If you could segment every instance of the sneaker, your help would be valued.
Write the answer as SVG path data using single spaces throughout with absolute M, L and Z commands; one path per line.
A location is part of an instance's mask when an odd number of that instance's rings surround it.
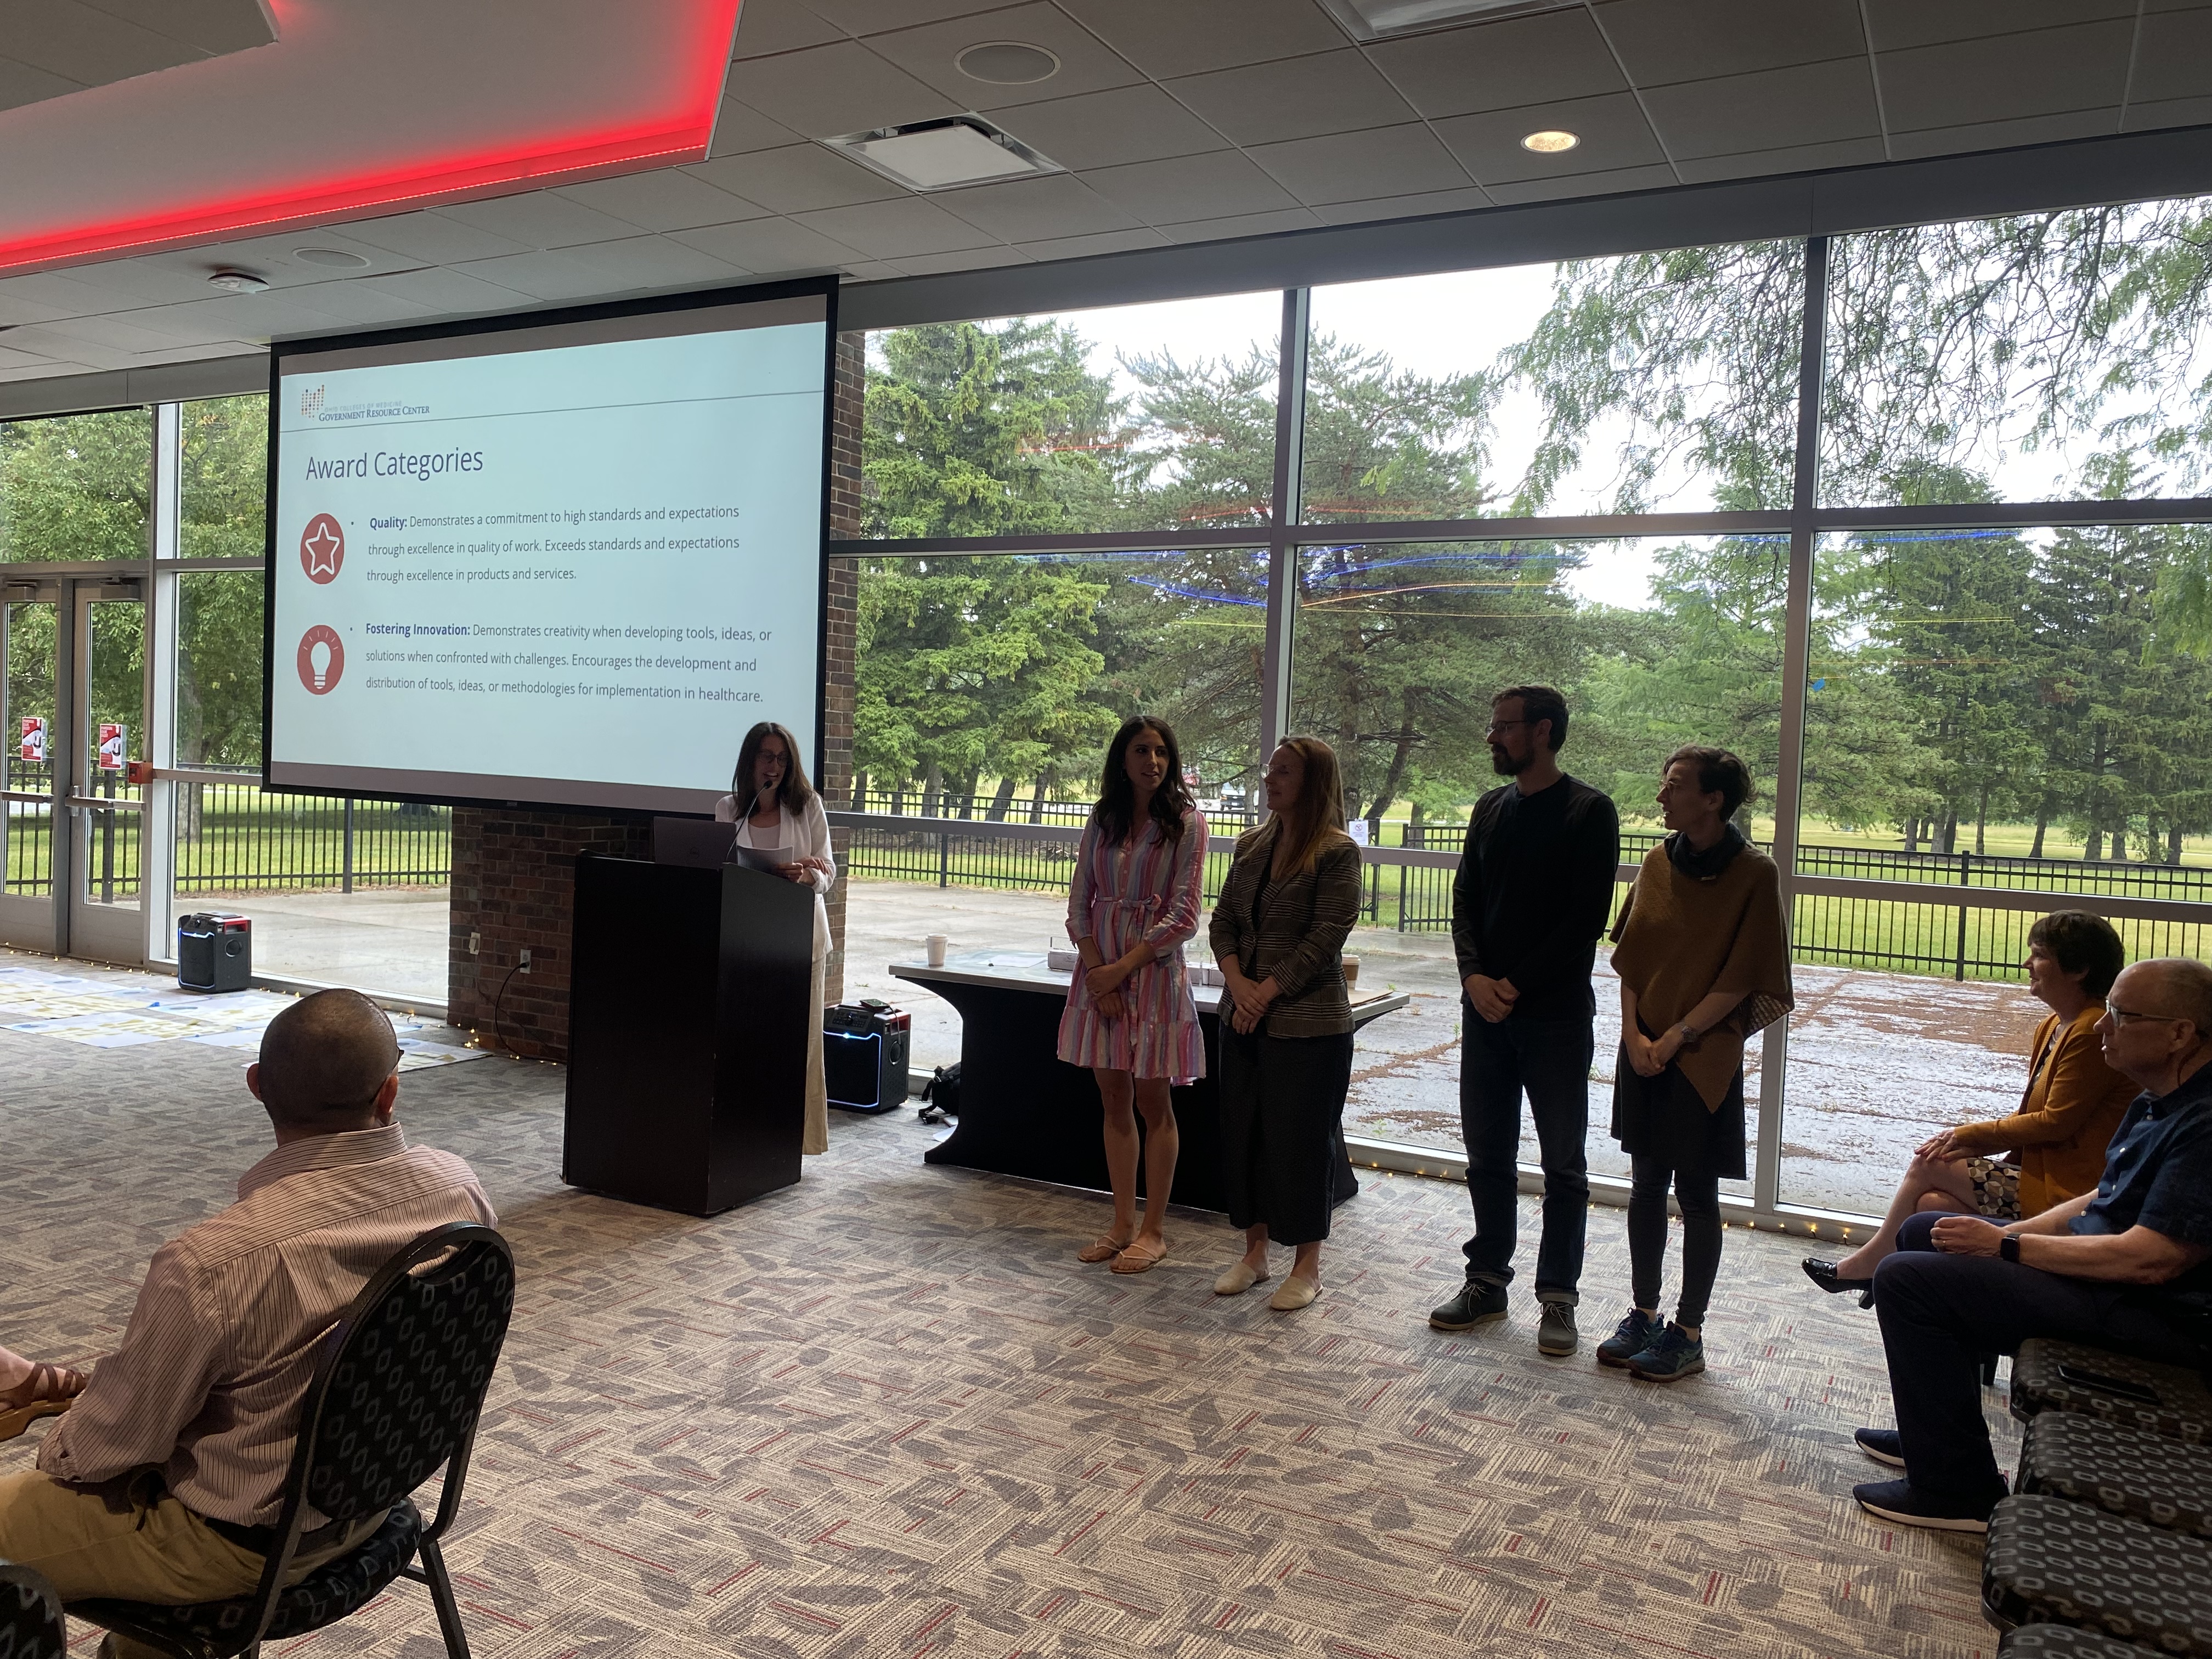
M 1618 1325 L 1613 1335 L 1601 1343 L 1595 1352 L 1600 1364 L 1613 1367 L 1625 1367 L 1632 1358 L 1653 1346 L 1662 1334 L 1661 1322 L 1635 1308 Z
M 1626 1363 L 1632 1376 L 1649 1381 L 1671 1382 L 1705 1370 L 1701 1338 L 1690 1338 L 1678 1323 L 1669 1323 L 1652 1345 L 1629 1358 Z
M 1906 1464 L 1902 1452 L 1901 1437 L 1897 1430 L 1862 1427 L 1854 1431 L 1855 1443 L 1861 1449 L 1875 1461 L 1893 1468 L 1904 1468 Z
M 1468 1279 L 1452 1299 L 1431 1310 L 1428 1321 L 1432 1328 L 1451 1332 L 1462 1332 L 1504 1319 L 1507 1314 L 1507 1296 L 1504 1285 Z
M 1907 1479 L 1860 1484 L 1853 1487 L 1853 1495 L 1863 1509 L 1878 1518 L 1906 1526 L 1963 1533 L 1986 1534 L 1996 1497 L 1979 1505 L 1934 1497 L 1917 1490 Z
M 1549 1357 L 1565 1357 L 1576 1352 L 1579 1341 L 1573 1304 L 1561 1300 L 1546 1299 L 1541 1302 L 1541 1314 L 1536 1343 L 1540 1354 Z

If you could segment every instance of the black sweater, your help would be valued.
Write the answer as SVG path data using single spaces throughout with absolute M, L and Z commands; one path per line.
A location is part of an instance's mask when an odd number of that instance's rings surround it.
M 1591 985 L 1596 940 L 1608 917 L 1620 857 L 1618 815 L 1608 796 L 1565 775 L 1558 782 L 1525 798 L 1512 781 L 1482 796 L 1473 810 L 1453 895 L 1453 934 L 1461 979 L 1477 973 L 1510 981 L 1520 994 L 1512 1018 L 1589 1018 L 1595 1009 Z

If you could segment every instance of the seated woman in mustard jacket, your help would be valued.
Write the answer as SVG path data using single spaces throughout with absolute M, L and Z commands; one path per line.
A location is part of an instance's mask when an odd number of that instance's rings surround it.
M 1898 1228 L 1917 1210 L 1976 1213 L 2001 1222 L 2030 1217 L 2096 1187 L 2104 1166 L 2107 1145 L 2138 1087 L 2106 1064 L 2096 1030 L 2106 993 L 2125 962 L 2123 943 L 2108 921 L 2070 909 L 2044 915 L 2031 928 L 2027 965 L 2032 993 L 2053 1011 L 2037 1027 L 2030 1049 L 2031 1073 L 2020 1109 L 2004 1118 L 1964 1125 L 1936 1134 L 1917 1149 L 1879 1231 L 1863 1246 L 1838 1261 L 1807 1259 L 1804 1270 L 1824 1291 L 1869 1292 L 1875 1267 L 1893 1248 Z

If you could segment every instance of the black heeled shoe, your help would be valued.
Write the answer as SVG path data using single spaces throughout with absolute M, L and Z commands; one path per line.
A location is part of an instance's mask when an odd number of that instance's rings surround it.
M 1818 1258 L 1807 1258 L 1801 1263 L 1808 1277 L 1826 1293 L 1833 1294 L 1856 1291 L 1860 1293 L 1861 1308 L 1872 1308 L 1874 1300 L 1872 1279 L 1846 1279 L 1839 1274 L 1836 1261 Z

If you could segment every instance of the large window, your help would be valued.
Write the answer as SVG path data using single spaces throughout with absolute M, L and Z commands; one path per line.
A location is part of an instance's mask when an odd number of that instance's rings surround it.
M 151 410 L 137 409 L 0 423 L 0 562 L 47 562 L 145 559 L 149 553 L 149 516 L 155 461 Z
M 1078 608 L 1101 708 L 1158 708 L 1202 731 L 1203 776 L 1227 787 L 1283 731 L 1316 732 L 1341 753 L 1354 828 L 1369 846 L 1361 980 L 1407 991 L 1413 1006 L 1364 1031 L 1347 1127 L 1383 1140 L 1455 1146 L 1458 999 L 1448 937 L 1449 871 L 1471 802 L 1494 782 L 1481 730 L 1492 690 L 1521 679 L 1560 684 L 1575 713 L 1565 764 L 1614 796 L 1630 865 L 1660 834 L 1651 794 L 1660 762 L 1679 743 L 1721 743 L 1744 756 L 1761 790 L 1744 823 L 1780 862 L 1792 917 L 1799 1010 L 1747 1057 L 1761 1158 L 1749 1194 L 1759 1206 L 1872 1211 L 1933 1126 L 2011 1109 L 2037 1013 L 2019 967 L 2034 916 L 2068 905 L 2110 913 L 2134 956 L 2212 950 L 2212 533 L 2190 503 L 2212 489 L 2212 201 L 2186 200 L 1359 283 L 1236 301 L 1249 320 L 1178 356 L 1159 307 L 1051 319 L 1048 349 L 1094 368 L 1085 408 L 1126 410 L 1054 454 L 1113 454 L 1086 474 L 1093 493 L 1037 527 L 1089 579 L 1133 548 L 1133 573 L 1198 562 L 1154 588 L 1179 607 L 1165 628 L 1119 586 Z M 939 768 L 938 808 L 1049 822 L 1052 795 L 1081 796 L 1097 757 L 1071 742 L 1044 786 L 1004 742 L 997 763 Z M 945 579 L 899 538 L 961 533 L 1011 574 L 1028 527 L 887 513 L 879 489 L 863 596 Z M 945 327 L 870 337 L 870 473 L 902 452 L 878 414 L 915 406 L 894 363 L 925 362 Z M 1600 956 L 1601 1056 L 1592 1075 L 1593 1167 L 1621 1166 L 1604 1126 L 1614 989 Z M 1297 419 L 1303 470 L 1296 501 L 1273 501 L 1267 476 L 1278 414 Z M 1252 552 L 1178 551 L 1129 538 L 1203 523 L 1250 532 Z M 869 787 L 876 811 L 915 811 L 930 775 L 905 763 L 902 794 Z M 1275 319 L 1304 307 L 1310 329 L 1276 377 Z M 1010 400 L 971 419 L 1040 428 Z M 951 610 L 980 629 L 990 611 L 981 589 Z M 1224 642 L 1211 653 L 1163 644 L 1204 627 Z M 988 720 L 963 723 L 949 744 L 979 745 Z
M 915 326 L 868 336 L 864 467 L 866 536 L 892 538 L 955 538 L 1255 527 L 1269 520 L 1273 477 L 1281 297 L 1273 293 L 1066 313 Z

